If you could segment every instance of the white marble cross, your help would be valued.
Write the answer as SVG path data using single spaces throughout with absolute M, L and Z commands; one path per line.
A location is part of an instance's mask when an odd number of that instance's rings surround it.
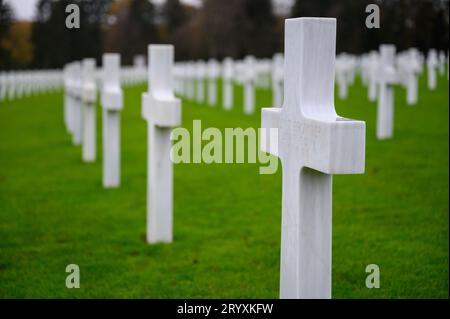
M 232 59 L 230 58 L 225 58 L 223 62 L 222 70 L 223 90 L 223 106 L 225 110 L 229 110 L 232 108 L 233 102 L 233 86 L 234 68 L 234 64 Z
M 170 137 L 172 128 L 181 124 L 181 101 L 173 95 L 173 68 L 174 50 L 172 45 L 149 45 L 149 93 L 143 93 L 142 108 L 143 117 L 148 121 L 148 153 L 147 198 L 147 243 L 166 242 L 172 242 L 173 236 L 173 165 L 170 158 L 171 147 L 172 143 Z
M 378 139 L 387 139 L 393 137 L 394 105 L 394 90 L 393 85 L 398 82 L 397 76 L 394 64 L 396 51 L 395 46 L 386 44 L 380 46 L 380 62 L 378 70 L 378 89 L 379 89 L 377 113 L 377 129 L 376 134 Z
M 207 66 L 208 88 L 208 105 L 211 106 L 215 106 L 217 103 L 217 81 L 220 74 L 220 66 L 217 60 L 213 59 L 209 59 Z
M 94 162 L 96 158 L 96 106 L 97 94 L 95 74 L 96 63 L 95 59 L 87 58 L 82 61 L 82 106 L 82 126 L 83 130 L 82 147 L 82 158 L 84 162 Z
M 119 54 L 108 53 L 103 55 L 103 72 L 102 76 L 103 80 L 101 101 L 103 110 L 102 114 L 103 160 L 103 186 L 106 188 L 118 187 L 120 183 L 120 112 L 123 107 L 123 95 L 120 83 L 120 71 L 121 63 Z
M 82 96 L 82 85 L 81 72 L 82 70 L 80 61 L 73 62 L 73 67 L 72 71 L 73 73 L 72 80 L 73 78 L 72 89 L 72 117 L 73 115 L 72 123 L 73 127 L 72 142 L 75 145 L 80 145 L 82 141 L 82 100 L 81 102 Z
M 332 175 L 337 174 L 356 174 L 364 172 L 365 158 L 365 122 L 341 118 L 336 113 L 334 107 L 334 85 L 336 30 L 336 20 L 329 18 L 297 18 L 285 20 L 285 75 L 284 102 L 282 107 L 266 108 L 262 109 L 262 128 L 278 128 L 278 138 L 270 139 L 269 146 L 263 138 L 261 144 L 262 150 L 269 151 L 280 158 L 283 171 L 282 192 L 282 230 L 280 278 L 280 298 L 331 298 Z
M 281 106 L 283 101 L 283 89 L 284 67 L 284 57 L 282 53 L 277 53 L 273 56 L 272 65 L 272 70 L 271 75 L 272 81 L 272 104 L 277 107 Z
M 437 52 L 435 49 L 431 49 L 428 54 L 427 61 L 428 81 L 428 87 L 431 91 L 432 90 L 436 89 L 437 84 L 437 80 L 436 69 L 438 65 L 438 59 Z
M 255 69 L 255 58 L 252 56 L 246 56 L 244 64 L 244 74 L 243 78 L 244 82 L 244 113 L 248 115 L 254 113 L 255 109 L 255 76 L 256 78 Z
M 205 62 L 201 60 L 200 60 L 195 63 L 196 88 L 196 102 L 200 104 L 204 103 L 205 99 L 205 83 L 206 71 L 207 71 Z

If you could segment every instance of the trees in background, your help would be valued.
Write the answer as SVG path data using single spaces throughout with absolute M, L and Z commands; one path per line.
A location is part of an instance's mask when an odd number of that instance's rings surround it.
M 248 54 L 258 57 L 269 57 L 280 50 L 282 34 L 277 27 L 277 19 L 273 13 L 271 0 L 206 0 L 202 9 L 191 15 L 190 19 L 176 30 L 170 39 L 179 52 L 179 59 L 206 59 L 210 57 L 221 59 L 226 56 L 241 58 Z
M 337 28 L 337 50 L 353 53 L 360 53 L 378 49 L 380 43 L 394 43 L 399 51 L 411 47 L 416 47 L 425 52 L 432 47 L 442 50 L 448 50 L 449 26 L 449 0 L 422 0 L 418 1 L 404 0 L 341 0 L 337 1 L 331 0 L 311 1 L 297 0 L 292 10 L 292 17 L 313 16 L 334 17 L 338 19 Z M 368 14 L 365 11 L 366 5 L 376 3 L 380 9 L 380 29 L 368 29 L 365 25 L 365 19 Z
M 121 0 L 113 4 L 108 13 L 109 24 L 105 29 L 105 52 L 117 52 L 121 53 L 122 63 L 131 64 L 135 55 L 142 55 L 146 56 L 148 43 L 159 43 L 159 37 L 157 28 L 155 24 L 155 9 L 153 4 L 146 0 Z
M 18 21 L 20 22 L 15 22 L 11 25 L 8 33 L 2 41 L 2 46 L 8 53 L 10 59 L 13 64 L 16 68 L 23 68 L 27 66 L 32 62 L 33 56 L 33 47 L 31 42 L 32 26 L 31 22 L 25 21 Z
M 57 1 L 49 0 L 41 0 L 38 2 L 36 19 L 33 24 L 33 31 L 32 40 L 34 48 L 34 53 L 33 66 L 41 68 L 56 68 L 61 66 L 70 61 L 87 57 L 91 57 L 99 60 L 103 51 L 103 39 L 102 28 L 111 0 L 98 0 L 94 1 L 86 0 L 61 0 Z M 65 24 L 67 14 L 65 11 L 66 6 L 72 3 L 79 5 L 80 11 L 80 29 L 68 29 Z
M 185 8 L 181 4 L 179 0 L 167 0 L 163 6 L 163 14 L 165 21 L 165 23 L 168 34 L 172 34 L 178 28 L 185 23 L 188 17 Z
M 29 24 L 13 25 L 13 13 L 4 0 L 0 0 L 0 69 L 24 67 L 51 68 L 60 67 L 68 62 L 86 57 L 95 57 L 99 63 L 103 52 L 121 52 L 123 64 L 131 64 L 135 55 L 146 55 L 148 43 L 173 43 L 176 47 L 175 54 L 177 60 L 217 58 L 221 59 L 226 56 L 242 58 L 249 53 L 260 58 L 269 57 L 283 50 L 284 17 L 274 16 L 271 0 L 204 0 L 201 8 L 190 6 L 179 0 L 167 0 L 158 7 L 148 0 L 42 0 L 38 2 L 36 19 L 32 24 L 31 41 Z M 297 0 L 292 8 L 291 17 L 314 16 L 337 18 L 337 52 L 360 53 L 378 49 L 379 43 L 395 43 L 399 51 L 412 46 L 425 51 L 432 47 L 448 51 L 449 23 L 449 0 L 422 0 L 418 1 L 404 0 Z M 69 29 L 65 28 L 66 6 L 72 3 L 78 4 L 81 12 L 81 29 Z M 366 14 L 365 7 L 372 3 L 379 4 L 381 13 L 381 29 L 368 29 L 365 25 Z
M 242 32 L 244 36 L 242 43 L 243 49 L 241 55 L 250 54 L 259 58 L 270 57 L 282 48 L 279 48 L 280 43 L 285 42 L 278 40 L 284 36 L 276 33 L 276 19 L 274 15 L 271 0 L 245 0 L 243 4 L 244 8 L 244 23 Z
M 11 25 L 13 21 L 13 13 L 11 8 L 4 0 L 0 0 L 0 69 L 6 69 L 10 67 L 11 61 L 11 57 L 8 49 L 4 47 L 4 42 L 7 37 L 10 30 Z

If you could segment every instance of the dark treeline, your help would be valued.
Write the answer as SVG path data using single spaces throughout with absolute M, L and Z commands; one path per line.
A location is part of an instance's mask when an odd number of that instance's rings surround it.
M 4 1 L 0 0 L 0 68 L 5 69 L 25 67 L 40 68 L 57 68 L 70 61 L 92 56 L 100 62 L 102 52 L 121 52 L 123 63 L 131 64 L 135 55 L 146 53 L 148 43 L 171 43 L 176 45 L 176 60 L 234 57 L 241 58 L 247 54 L 263 57 L 271 57 L 274 53 L 283 51 L 283 22 L 285 17 L 274 16 L 271 0 L 204 0 L 201 9 L 182 4 L 177 0 L 168 0 L 160 7 L 147 0 L 42 0 L 38 2 L 36 18 L 29 27 L 32 56 L 29 60 L 25 59 L 19 63 L 1 43 L 14 41 L 24 32 L 10 32 L 14 23 L 14 14 Z M 375 49 L 382 43 L 395 43 L 399 50 L 413 46 L 425 51 L 431 47 L 448 50 L 449 24 L 449 0 L 297 0 L 292 8 L 291 17 L 316 16 L 338 18 L 337 52 L 360 53 Z M 80 6 L 81 29 L 69 29 L 65 28 L 66 6 L 72 2 Z M 381 29 L 368 29 L 365 25 L 367 14 L 364 9 L 372 2 L 380 6 Z M 14 56 L 21 56 L 17 51 Z

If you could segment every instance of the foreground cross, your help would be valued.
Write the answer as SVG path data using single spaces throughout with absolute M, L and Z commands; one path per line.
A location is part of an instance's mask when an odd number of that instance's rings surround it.
M 103 129 L 103 186 L 107 188 L 110 187 L 116 187 L 120 185 L 120 112 L 123 107 L 123 96 L 120 84 L 120 54 L 103 54 L 103 88 L 102 86 Z
M 339 117 L 334 110 L 334 80 L 336 29 L 336 20 L 329 18 L 299 18 L 285 20 L 285 97 L 283 107 L 267 108 L 262 109 L 262 128 L 278 128 L 278 140 L 271 139 L 269 145 L 262 139 L 261 148 L 280 158 L 283 170 L 282 199 L 282 230 L 280 280 L 280 298 L 331 298 L 332 174 L 352 174 L 364 172 L 365 152 L 365 123 Z
M 144 93 L 142 103 L 143 107 L 142 112 L 143 116 L 148 122 L 148 143 L 147 210 L 147 243 L 166 242 L 172 242 L 173 188 L 172 163 L 170 158 L 171 144 L 170 136 L 172 128 L 181 124 L 181 101 L 173 95 L 173 67 L 174 51 L 172 45 L 149 45 L 149 93 Z

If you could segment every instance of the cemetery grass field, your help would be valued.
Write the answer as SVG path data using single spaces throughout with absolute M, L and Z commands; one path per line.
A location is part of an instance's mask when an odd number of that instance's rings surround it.
M 141 117 L 141 93 L 147 88 L 143 86 L 125 88 L 125 107 L 122 115 L 122 187 L 106 191 L 101 184 L 101 109 L 97 107 L 97 161 L 93 164 L 81 163 L 81 147 L 74 147 L 63 123 L 63 92 L 34 96 L 0 104 L 0 298 L 278 298 L 281 221 L 281 168 L 276 175 L 258 175 L 259 164 L 180 164 L 174 166 L 174 243 L 149 246 L 145 243 L 146 220 L 146 123 Z M 418 106 L 407 106 L 404 89 L 395 88 L 395 112 L 394 139 L 379 142 L 375 138 L 376 103 L 368 102 L 367 91 L 358 80 L 349 90 L 349 98 L 343 101 L 336 98 L 336 107 L 339 115 L 366 121 L 366 171 L 364 175 L 334 176 L 333 185 L 333 298 L 448 298 L 449 162 L 448 81 L 439 76 L 437 91 L 427 91 L 425 74 L 421 77 Z M 234 110 L 227 112 L 219 106 L 215 108 L 183 101 L 183 127 L 191 128 L 193 119 L 202 119 L 202 127 L 260 127 L 260 111 L 249 117 L 242 113 L 242 89 L 236 86 Z M 381 289 L 366 289 L 365 266 L 377 263 L 381 272 Z M 80 289 L 67 289 L 65 266 L 76 263 L 80 268 Z M 270 90 L 257 90 L 257 107 L 271 106 Z

